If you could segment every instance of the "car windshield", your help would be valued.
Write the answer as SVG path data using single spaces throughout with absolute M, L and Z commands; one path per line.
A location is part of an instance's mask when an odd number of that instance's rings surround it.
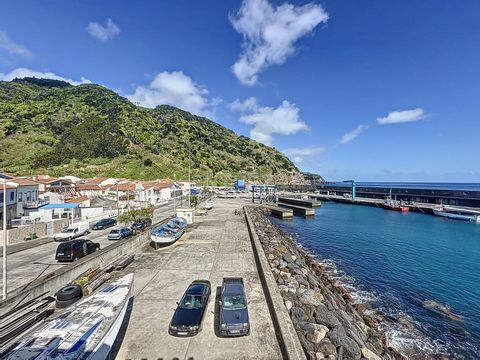
M 111 234 L 115 234 L 119 233 L 119 230 L 111 230 L 110 234 L 111 232 Z
M 227 310 L 235 310 L 242 309 L 246 308 L 246 304 L 245 299 L 243 295 L 225 295 L 224 297 L 223 304 L 223 308 Z
M 189 294 L 185 295 L 180 304 L 179 307 L 183 309 L 198 309 L 202 308 L 202 296 L 200 295 L 187 295 Z
M 70 228 L 63 231 L 66 233 L 73 233 L 74 231 L 74 229 L 70 229 Z

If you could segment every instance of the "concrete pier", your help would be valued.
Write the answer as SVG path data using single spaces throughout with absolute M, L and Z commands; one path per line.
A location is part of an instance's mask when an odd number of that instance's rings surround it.
M 314 216 L 315 214 L 315 209 L 306 207 L 289 204 L 279 202 L 277 205 L 280 207 L 291 209 L 295 215 L 296 214 L 306 216 Z
M 279 196 L 278 198 L 278 202 L 281 203 L 294 205 L 303 207 L 312 208 L 320 207 L 322 202 L 314 200 L 310 199 L 303 199 L 291 197 L 287 197 Z
M 272 215 L 279 217 L 283 219 L 288 218 L 292 218 L 293 216 L 293 211 L 292 209 L 284 208 L 276 206 L 272 206 L 264 205 L 264 207 L 268 209 Z
M 235 210 L 240 210 L 243 203 L 237 199 L 216 199 L 212 210 L 204 217 L 197 217 L 194 224 L 189 226 L 185 235 L 173 245 L 156 251 L 146 246 L 141 251 L 137 252 L 135 262 L 131 265 L 135 268 L 134 295 L 130 318 L 122 344 L 116 359 L 276 359 L 285 359 L 285 346 L 275 333 L 275 323 L 270 313 L 268 300 L 260 279 L 250 237 L 244 215 L 235 215 Z M 222 338 L 218 336 L 218 298 L 223 277 L 243 277 L 246 288 L 251 327 L 251 334 L 245 337 L 231 338 Z M 176 306 L 189 284 L 196 279 L 206 279 L 211 282 L 212 292 L 204 319 L 201 332 L 193 337 L 181 338 L 168 335 L 168 327 Z M 299 359 L 299 357 L 286 355 L 289 359 Z M 282 309 L 288 318 L 288 314 L 282 303 Z M 262 252 L 259 256 L 266 257 Z

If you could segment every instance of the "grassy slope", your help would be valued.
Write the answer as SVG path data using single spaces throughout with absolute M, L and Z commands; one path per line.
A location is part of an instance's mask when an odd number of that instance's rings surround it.
M 272 175 L 280 179 L 298 170 L 288 158 L 274 149 L 241 136 L 209 120 L 169 106 L 160 106 L 153 110 L 136 106 L 112 91 L 97 85 L 70 86 L 59 81 L 25 81 L 0 82 L 0 131 L 3 135 L 0 140 L 0 147 L 4 155 L 0 159 L 0 169 L 18 174 L 35 173 L 48 173 L 56 175 L 71 174 L 81 176 L 115 176 L 139 179 L 150 179 L 166 177 L 186 178 L 188 165 L 188 149 L 190 145 L 192 156 L 192 174 L 199 182 L 208 176 L 211 183 L 230 183 L 234 178 L 241 177 L 251 180 L 272 180 Z

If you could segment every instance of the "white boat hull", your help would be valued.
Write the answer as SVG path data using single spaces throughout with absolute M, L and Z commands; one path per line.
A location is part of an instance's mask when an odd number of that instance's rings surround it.
M 71 310 L 66 311 L 34 332 L 27 333 L 20 344 L 1 359 L 11 360 L 27 360 L 40 359 L 51 360 L 55 359 L 62 360 L 102 360 L 106 359 L 111 350 L 125 316 L 133 280 L 133 274 L 129 274 L 114 282 L 104 286 L 99 291 L 71 306 Z
M 462 214 L 455 213 L 437 209 L 433 209 L 434 214 L 438 216 L 445 217 L 450 219 L 466 221 L 480 222 L 480 216 L 476 215 Z

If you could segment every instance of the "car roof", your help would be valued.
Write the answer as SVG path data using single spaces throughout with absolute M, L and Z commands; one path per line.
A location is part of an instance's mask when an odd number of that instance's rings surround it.
M 207 284 L 203 283 L 192 283 L 189 287 L 186 292 L 186 294 L 203 294 L 203 292 Z
M 225 284 L 224 285 L 224 292 L 231 294 L 243 294 L 244 292 L 244 288 L 243 284 L 239 283 L 227 283 Z

